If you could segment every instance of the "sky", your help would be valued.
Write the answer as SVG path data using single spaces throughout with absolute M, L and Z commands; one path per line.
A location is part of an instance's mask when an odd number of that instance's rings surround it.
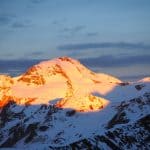
M 0 0 L 0 74 L 9 74 L 14 76 L 24 72 L 29 67 L 43 60 L 51 59 L 62 56 L 68 56 L 77 59 L 86 66 L 94 71 L 107 73 L 118 77 L 124 80 L 136 80 L 150 75 L 150 0 L 71 0 Z

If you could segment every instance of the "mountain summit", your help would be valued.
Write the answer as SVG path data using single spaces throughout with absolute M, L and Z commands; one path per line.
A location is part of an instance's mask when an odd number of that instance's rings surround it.
M 40 62 L 40 63 L 31 67 L 22 75 L 15 77 L 0 75 L 0 148 L 9 147 L 27 149 L 107 149 L 137 149 L 140 147 L 149 149 L 150 147 L 148 143 L 149 129 L 148 125 L 150 118 L 150 78 L 148 77 L 136 82 L 124 82 L 110 75 L 92 72 L 76 60 L 68 57 L 62 57 L 51 60 Z
M 41 104 L 45 103 L 46 104 L 57 99 L 62 99 L 63 103 L 65 98 L 65 102 L 67 104 L 66 101 L 72 97 L 75 99 L 76 97 L 82 99 L 81 97 L 88 97 L 96 99 L 94 95 L 92 96 L 92 92 L 97 92 L 102 95 L 110 91 L 114 86 L 115 86 L 122 82 L 118 79 L 109 75 L 103 74 L 97 74 L 91 71 L 78 62 L 78 61 L 68 57 L 62 57 L 48 61 L 45 61 L 31 67 L 23 74 L 18 77 L 13 78 L 6 76 L 1 76 L 1 82 L 9 83 L 7 89 L 7 95 L 5 85 L 1 85 L 2 90 L 3 88 L 2 100 L 0 100 L 2 106 L 8 102 L 10 98 L 11 99 L 15 100 L 16 103 L 21 104 L 31 103 L 34 104 Z M 58 105 L 62 107 L 62 101 Z M 107 82 L 107 86 L 105 88 L 104 86 Z M 72 106 L 66 105 L 70 108 Z M 80 105 L 79 103 L 75 105 Z M 101 100 L 100 104 L 103 101 Z M 85 104 L 84 105 L 85 108 Z

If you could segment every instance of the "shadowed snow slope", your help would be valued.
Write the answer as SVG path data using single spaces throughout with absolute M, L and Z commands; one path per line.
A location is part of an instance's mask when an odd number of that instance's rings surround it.
M 145 117 L 148 121 L 150 113 L 150 78 L 148 77 L 136 82 L 124 82 L 112 76 L 101 73 L 94 73 L 78 62 L 78 61 L 68 57 L 62 57 L 48 61 L 45 61 L 31 67 L 23 74 L 17 77 L 12 78 L 8 76 L 0 75 L 0 147 L 11 147 L 21 149 L 84 149 L 121 149 L 137 149 L 139 145 L 143 148 L 149 148 L 149 145 L 145 142 L 148 135 L 147 126 L 145 128 Z M 140 141 L 141 131 L 144 134 Z M 121 136 L 125 138 L 121 140 Z M 140 142 L 144 144 L 139 144 Z

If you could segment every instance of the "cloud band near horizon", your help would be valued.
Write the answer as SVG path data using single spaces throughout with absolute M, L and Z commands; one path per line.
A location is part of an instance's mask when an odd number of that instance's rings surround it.
M 131 56 L 117 57 L 110 55 L 102 55 L 104 56 L 92 57 L 79 59 L 80 62 L 86 66 L 94 69 L 95 68 L 103 68 L 107 69 L 112 68 L 126 67 L 140 65 L 150 66 L 150 55 L 143 55 Z M 18 72 L 22 73 L 30 67 L 40 62 L 40 61 L 44 61 L 46 59 L 18 59 L 14 60 L 0 60 L 0 73 L 3 73 L 14 74 L 12 70 L 18 70 Z
M 129 56 L 121 57 L 117 57 L 110 55 L 103 55 L 105 56 L 94 57 L 84 58 L 80 59 L 81 63 L 82 63 L 88 66 L 93 67 L 124 67 L 137 65 L 141 64 L 142 65 L 150 65 L 150 55 L 145 55 Z
M 59 50 L 84 50 L 88 49 L 103 48 L 115 48 L 130 49 L 139 49 L 150 50 L 150 45 L 147 45 L 143 43 L 137 43 L 121 42 L 100 42 L 96 43 L 85 43 L 69 44 L 61 45 L 56 48 Z

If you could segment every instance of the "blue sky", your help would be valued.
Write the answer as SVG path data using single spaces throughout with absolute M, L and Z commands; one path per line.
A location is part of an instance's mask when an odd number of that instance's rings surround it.
M 66 55 L 78 59 L 83 63 L 95 71 L 103 72 L 115 75 L 124 79 L 138 78 L 150 75 L 150 0 L 68 0 L 0 0 L 0 73 L 9 73 L 13 75 L 25 71 L 30 66 L 42 60 Z

